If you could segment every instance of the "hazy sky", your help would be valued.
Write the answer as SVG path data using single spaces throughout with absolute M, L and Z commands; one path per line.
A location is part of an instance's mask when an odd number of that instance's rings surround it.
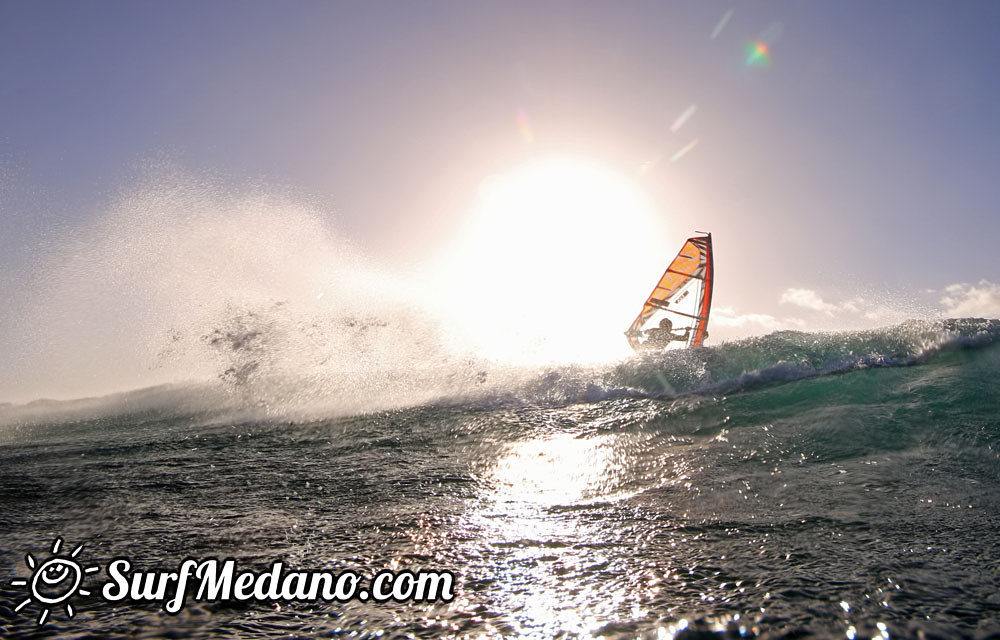
M 457 2 L 229 2 L 67 2 L 3 0 L 0 4 L 0 247 L 1 286 L 15 286 L 36 254 L 100 213 L 153 160 L 238 182 L 264 181 L 301 194 L 336 214 L 330 223 L 383 265 L 403 265 L 435 253 L 466 215 L 487 177 L 556 156 L 585 157 L 633 184 L 661 218 L 670 254 L 696 229 L 713 231 L 716 239 L 719 319 L 763 331 L 806 316 L 870 315 L 897 298 L 922 295 L 969 314 L 1000 308 L 996 247 L 1000 232 L 1000 83 L 999 4 L 990 1 L 814 2 Z M 766 54 L 751 58 L 754 43 L 766 44 Z M 639 288 L 650 289 L 658 274 L 651 272 Z

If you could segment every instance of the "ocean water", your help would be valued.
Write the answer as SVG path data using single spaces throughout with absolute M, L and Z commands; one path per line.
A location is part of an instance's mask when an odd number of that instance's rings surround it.
M 436 372 L 386 372 L 338 390 L 330 380 L 262 380 L 253 376 L 263 349 L 229 331 L 217 334 L 216 343 L 241 354 L 212 384 L 170 385 L 76 402 L 40 402 L 0 407 L 0 635 L 4 638 L 261 638 L 532 637 L 536 638 L 867 637 L 994 637 L 1000 634 L 1000 321 L 964 320 L 909 322 L 879 330 L 836 333 L 785 332 L 688 351 L 649 355 L 599 367 L 495 368 L 477 362 Z M 44 605 L 35 600 L 15 611 L 28 592 L 15 582 L 32 576 L 25 554 L 44 560 L 58 537 L 84 566 L 103 566 L 121 556 L 141 567 L 173 569 L 185 558 L 234 558 L 242 568 L 261 568 L 277 561 L 302 569 L 355 570 L 369 576 L 383 569 L 450 570 L 457 580 L 451 602 L 188 602 L 178 615 L 167 615 L 158 603 L 111 603 L 99 597 L 104 570 L 83 577 L 90 594 L 74 596 L 72 619 L 60 604 L 38 625 Z M 333 412 L 317 399 L 349 395 L 391 400 Z

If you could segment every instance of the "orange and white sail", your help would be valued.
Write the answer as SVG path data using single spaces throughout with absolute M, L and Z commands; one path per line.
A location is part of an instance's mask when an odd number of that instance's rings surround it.
M 630 345 L 636 350 L 685 348 L 701 346 L 708 335 L 707 330 L 712 299 L 714 272 L 711 233 L 689 238 L 661 277 L 643 305 L 642 310 L 625 333 Z M 662 341 L 661 321 L 666 318 L 671 326 L 671 337 L 667 343 Z

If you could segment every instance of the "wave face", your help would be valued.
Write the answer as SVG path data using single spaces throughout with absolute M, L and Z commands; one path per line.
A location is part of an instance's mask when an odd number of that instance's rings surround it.
M 42 402 L 0 408 L 0 623 L 4 637 L 171 637 L 250 638 L 351 634 L 355 637 L 684 637 L 721 636 L 976 637 L 996 633 L 1000 508 L 1000 320 L 914 321 L 886 329 L 828 334 L 784 332 L 714 347 L 633 358 L 611 365 L 515 369 L 468 362 L 366 372 L 352 378 L 296 376 L 273 361 L 278 308 L 261 315 L 234 314 L 214 332 L 204 332 L 206 346 L 223 354 L 214 382 L 164 386 L 77 402 Z M 93 596 L 78 599 L 76 617 L 68 619 L 57 610 L 42 629 L 34 621 L 39 611 L 12 611 L 24 594 L 9 581 L 25 574 L 23 554 L 48 549 L 55 534 L 80 544 L 90 565 L 125 556 L 146 567 L 174 568 L 183 558 L 232 557 L 251 568 L 279 561 L 301 568 L 356 569 L 370 575 L 384 568 L 449 569 L 459 578 L 458 597 L 450 604 L 293 603 L 279 607 L 189 603 L 180 616 L 168 616 L 154 606 L 113 606 Z M 351 411 L 325 396 L 368 396 Z M 380 331 L 377 320 L 354 319 L 358 335 Z

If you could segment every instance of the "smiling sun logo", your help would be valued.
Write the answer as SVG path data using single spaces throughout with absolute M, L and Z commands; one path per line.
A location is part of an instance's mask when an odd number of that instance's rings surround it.
M 83 568 L 76 558 L 85 545 L 81 544 L 67 555 L 59 555 L 63 540 L 57 537 L 52 546 L 50 558 L 40 563 L 29 552 L 25 557 L 26 566 L 33 571 L 29 579 L 16 579 L 10 582 L 11 586 L 28 587 L 30 596 L 15 607 L 15 613 L 34 601 L 41 605 L 41 612 L 38 619 L 38 625 L 44 624 L 50 613 L 50 608 L 65 603 L 65 610 L 68 617 L 72 618 L 75 614 L 74 607 L 67 601 L 75 595 L 87 596 L 91 593 L 80 586 L 85 575 L 100 571 L 100 567 Z

